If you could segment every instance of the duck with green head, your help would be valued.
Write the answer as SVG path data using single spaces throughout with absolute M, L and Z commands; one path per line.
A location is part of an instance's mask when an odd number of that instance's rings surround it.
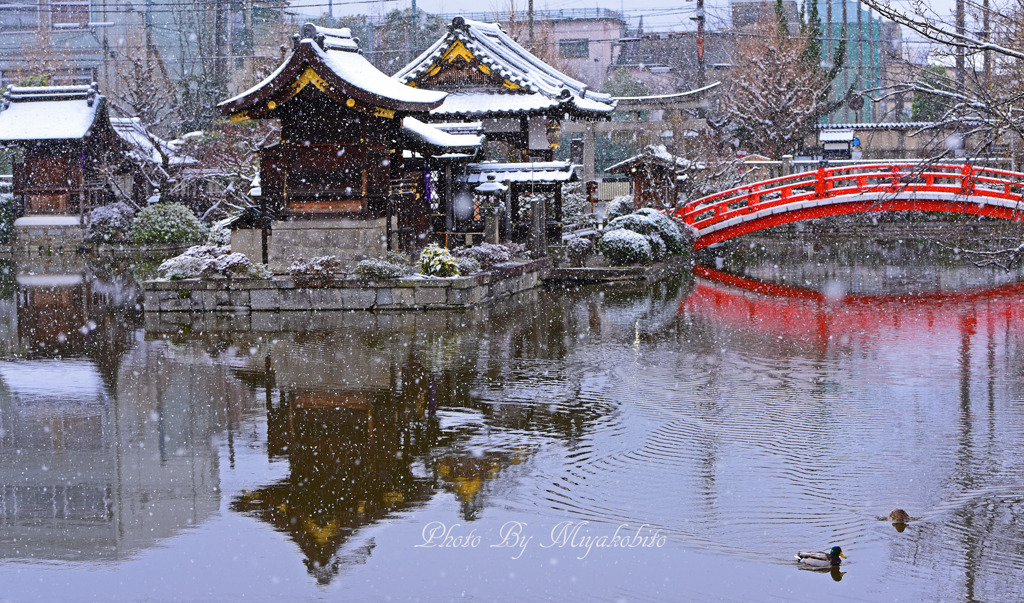
M 827 567 L 838 566 L 841 564 L 841 560 L 846 558 L 839 546 L 833 546 L 829 552 L 801 552 L 797 553 L 796 558 L 799 562 L 815 567 Z

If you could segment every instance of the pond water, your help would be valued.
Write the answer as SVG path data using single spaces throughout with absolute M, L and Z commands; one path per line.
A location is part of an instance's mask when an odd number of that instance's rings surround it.
M 789 242 L 741 247 L 724 260 L 707 257 L 694 273 L 643 285 L 532 292 L 496 306 L 465 313 L 302 313 L 163 320 L 140 313 L 137 286 L 124 267 L 79 261 L 56 267 L 19 259 L 3 265 L 0 301 L 0 600 L 522 600 L 528 598 L 615 600 L 1020 600 L 1024 595 L 1024 290 L 1020 274 L 978 268 L 924 243 L 829 245 Z M 797 550 L 824 550 L 839 544 L 847 556 L 841 571 L 804 571 L 792 559 Z M 897 506 L 914 518 L 903 527 L 881 519 Z

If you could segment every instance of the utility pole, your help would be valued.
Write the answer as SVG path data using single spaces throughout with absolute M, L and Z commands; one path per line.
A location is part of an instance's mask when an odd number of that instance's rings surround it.
M 705 84 L 704 38 L 704 25 L 705 21 L 704 0 L 697 0 L 697 7 L 695 16 L 690 18 L 697 22 L 697 34 L 696 38 L 697 48 L 697 88 L 703 88 Z
M 528 0 L 528 12 L 529 34 L 529 42 L 531 53 L 534 49 L 535 42 L 534 19 L 534 0 Z

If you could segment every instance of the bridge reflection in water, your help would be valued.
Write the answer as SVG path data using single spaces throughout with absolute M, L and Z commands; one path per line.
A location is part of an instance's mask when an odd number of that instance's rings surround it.
M 921 334 L 957 330 L 964 334 L 974 334 L 980 325 L 1007 324 L 1024 319 L 1024 282 L 1015 282 L 989 288 L 904 294 L 846 294 L 840 290 L 826 292 L 754 280 L 699 265 L 693 268 L 697 281 L 693 294 L 680 301 L 679 310 L 681 314 L 698 314 L 720 323 L 775 339 L 781 339 L 811 346 L 821 353 L 843 342 L 876 340 L 882 332 L 912 325 L 920 327 L 906 331 Z

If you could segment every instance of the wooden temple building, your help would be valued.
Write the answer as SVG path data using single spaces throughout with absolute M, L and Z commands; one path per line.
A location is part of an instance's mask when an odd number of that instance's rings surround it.
M 545 212 L 549 235 L 559 233 L 562 215 L 561 184 L 578 178 L 579 170 L 569 162 L 554 162 L 563 120 L 607 120 L 616 106 L 610 95 L 590 91 L 587 86 L 552 67 L 515 42 L 498 24 L 485 23 L 454 17 L 446 34 L 394 76 L 397 81 L 422 90 L 441 91 L 448 93 L 440 105 L 429 110 L 428 121 L 444 124 L 478 124 L 487 141 L 484 158 L 497 163 L 474 162 L 446 188 L 463 191 L 463 198 L 474 190 L 475 185 L 490 176 L 510 188 L 510 238 L 518 239 L 528 227 L 520 218 L 519 201 L 529 199 L 532 210 Z M 459 211 L 462 204 L 448 205 L 447 211 L 435 217 L 435 230 L 458 233 L 481 230 L 479 206 L 481 199 L 476 197 L 470 211 Z
M 218 105 L 221 111 L 235 120 L 272 118 L 281 120 L 281 142 L 260 150 L 261 208 L 265 228 L 233 233 L 232 245 L 256 260 L 266 261 L 274 272 L 283 272 L 294 258 L 334 255 L 350 266 L 363 257 L 378 255 L 385 249 L 427 243 L 431 197 L 435 190 L 428 175 L 454 161 L 464 163 L 475 155 L 483 141 L 480 135 L 447 132 L 424 122 L 430 110 L 439 107 L 447 95 L 443 92 L 420 90 L 407 86 L 380 72 L 360 54 L 359 47 L 348 29 L 329 29 L 305 24 L 291 54 L 268 78 L 249 90 Z

